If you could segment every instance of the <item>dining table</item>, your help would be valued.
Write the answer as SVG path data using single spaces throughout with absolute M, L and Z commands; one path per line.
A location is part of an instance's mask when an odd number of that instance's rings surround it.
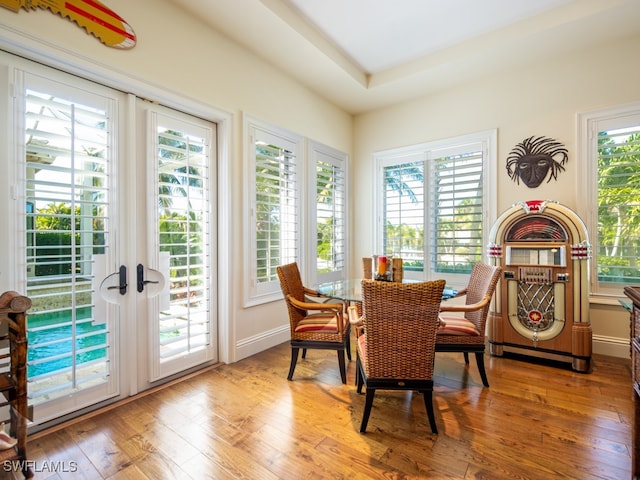
M 362 278 L 354 278 L 350 279 L 330 281 L 321 283 L 314 288 L 325 297 L 335 298 L 341 300 L 349 302 L 362 302 L 362 290 L 361 286 Z M 443 301 L 457 296 L 457 291 L 451 288 L 445 287 L 442 297 Z M 418 283 L 422 280 L 403 279 L 403 283 Z

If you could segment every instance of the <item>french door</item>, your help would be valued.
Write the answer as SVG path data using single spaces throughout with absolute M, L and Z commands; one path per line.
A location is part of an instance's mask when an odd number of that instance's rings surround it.
M 137 247 L 141 264 L 137 264 L 137 291 L 146 294 L 138 296 L 139 302 L 138 309 L 149 321 L 140 327 L 144 338 L 149 338 L 150 360 L 146 374 L 142 374 L 139 388 L 143 389 L 161 379 L 214 359 L 217 336 L 211 319 L 215 313 L 215 262 L 213 257 L 215 232 L 215 199 L 212 194 L 215 177 L 211 153 L 215 151 L 215 125 L 148 102 L 137 102 L 138 131 L 145 131 L 147 141 L 138 145 L 139 157 L 147 159 L 139 164 L 146 170 L 136 176 L 147 180 L 146 188 L 139 191 L 137 202 L 147 214 L 146 231 L 139 234 Z
M 16 140 L 15 164 L 5 186 L 12 190 L 15 201 L 2 215 L 17 218 L 14 229 L 16 258 L 6 265 L 14 269 L 15 288 L 33 299 L 28 318 L 28 389 L 36 424 L 115 398 L 127 396 L 185 370 L 216 359 L 215 259 L 212 245 L 215 234 L 215 124 L 177 112 L 95 84 L 11 58 L 9 65 L 15 92 L 13 129 Z

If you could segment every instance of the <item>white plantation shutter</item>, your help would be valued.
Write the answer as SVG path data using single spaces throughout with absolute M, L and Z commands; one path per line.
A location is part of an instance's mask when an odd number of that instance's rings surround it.
M 345 277 L 346 266 L 346 176 L 345 172 L 346 156 L 338 152 L 334 152 L 324 146 L 313 144 L 311 165 L 315 164 L 315 174 L 312 178 L 312 187 L 315 191 L 315 202 L 313 203 L 315 220 L 311 223 L 315 230 L 311 237 L 315 244 L 308 246 L 315 253 L 314 257 L 316 264 L 311 267 L 316 273 L 316 282 L 335 280 Z
M 319 282 L 346 279 L 347 259 L 346 169 L 347 161 L 346 154 L 289 131 L 246 115 L 244 124 L 246 152 L 245 162 L 246 180 L 249 186 L 246 193 L 245 225 L 250 234 L 244 244 L 250 282 L 245 282 L 244 305 L 248 306 L 281 299 L 282 294 L 276 269 L 279 265 L 297 262 L 305 285 L 314 285 Z
M 431 231 L 432 248 L 431 252 L 432 268 L 433 272 L 469 273 L 472 265 L 482 260 L 483 248 L 483 153 L 480 145 L 474 146 L 466 146 L 462 152 L 438 152 L 438 157 L 429 161 L 430 171 L 431 192 L 430 205 L 432 226 Z
M 164 261 L 169 267 L 166 280 L 169 284 L 169 301 L 159 309 L 155 335 L 157 342 L 153 368 L 154 376 L 159 378 L 201 362 L 204 352 L 211 343 L 211 277 L 212 273 L 210 211 L 212 204 L 210 194 L 210 155 L 213 132 L 208 126 L 187 122 L 170 113 L 166 114 L 153 112 L 150 116 L 155 132 L 154 156 L 152 166 L 157 182 L 158 221 L 154 224 L 158 255 L 152 262 L 156 269 Z
M 251 177 L 253 211 L 251 228 L 252 232 L 251 239 L 253 243 L 250 248 L 254 276 L 252 296 L 266 295 L 281 292 L 276 269 L 277 265 L 298 261 L 300 256 L 301 223 L 300 210 L 300 183 L 298 156 L 300 139 L 294 136 L 253 127 L 251 137 L 253 152 L 252 179 Z
M 487 210 L 495 207 L 495 189 L 486 188 L 494 173 L 488 178 L 487 173 L 495 162 L 495 130 L 436 142 L 400 148 L 376 154 L 380 176 L 378 183 L 382 188 L 378 193 L 377 207 L 380 213 L 377 228 L 377 251 L 371 253 L 402 257 L 405 277 L 417 279 L 445 278 L 454 284 L 464 284 L 465 279 L 460 276 L 469 274 L 474 264 L 483 260 L 485 240 L 490 226 Z
M 28 321 L 29 351 L 28 370 L 30 401 L 34 406 L 41 402 L 98 385 L 111 385 L 112 348 L 110 348 L 111 336 L 105 317 L 95 317 L 102 312 L 95 307 L 94 274 L 94 259 L 112 254 L 108 241 L 111 235 L 110 206 L 109 202 L 112 171 L 111 119 L 114 112 L 114 103 L 108 98 L 28 75 L 24 92 L 24 114 L 26 197 L 26 294 L 33 302 Z
M 404 158 L 400 161 L 384 167 L 384 218 L 383 222 L 384 234 L 384 254 L 402 257 L 406 269 L 422 271 L 424 267 L 425 195 L 424 175 L 425 167 L 424 153 Z

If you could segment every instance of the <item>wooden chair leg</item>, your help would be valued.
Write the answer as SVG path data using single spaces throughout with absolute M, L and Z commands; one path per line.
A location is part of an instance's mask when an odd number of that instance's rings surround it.
M 297 347 L 292 347 L 291 352 L 291 358 L 290 367 L 287 379 L 292 380 L 293 375 L 296 365 L 298 357 L 299 351 L 300 349 Z
M 476 363 L 477 363 L 482 382 L 485 387 L 489 387 L 488 379 L 486 373 L 484 362 L 484 352 L 477 352 L 475 353 L 476 359 Z
M 434 410 L 433 403 L 433 391 L 431 389 L 422 391 L 426 410 L 430 425 L 433 434 L 437 434 L 438 432 L 436 423 Z
M 343 384 L 346 384 L 346 372 L 345 357 L 345 353 L 344 349 L 339 349 L 337 351 L 339 366 L 341 378 Z
M 347 357 L 349 361 L 352 361 L 351 344 L 350 333 L 347 337 L 345 345 L 345 349 L 347 354 Z
M 465 364 L 469 365 L 469 356 L 468 352 L 463 352 Z
M 361 433 L 365 433 L 371 411 L 375 393 L 375 389 L 371 388 L 366 388 L 366 396 L 365 403 L 361 425 L 360 430 Z
M 302 353 L 302 358 L 305 359 L 306 357 L 307 349 L 305 348 L 303 348 Z
M 361 371 L 361 362 L 359 357 L 357 357 L 356 360 L 357 364 L 356 365 L 356 379 L 357 393 L 360 394 L 362 393 L 363 379 Z

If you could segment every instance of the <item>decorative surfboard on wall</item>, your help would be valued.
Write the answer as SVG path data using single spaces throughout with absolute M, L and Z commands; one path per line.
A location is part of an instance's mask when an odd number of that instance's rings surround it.
M 28 11 L 40 8 L 49 10 L 76 23 L 90 34 L 96 37 L 104 44 L 110 47 L 122 49 L 130 49 L 136 45 L 136 36 L 130 25 L 115 12 L 97 0 L 0 0 L 0 5 L 17 13 L 22 8 Z

